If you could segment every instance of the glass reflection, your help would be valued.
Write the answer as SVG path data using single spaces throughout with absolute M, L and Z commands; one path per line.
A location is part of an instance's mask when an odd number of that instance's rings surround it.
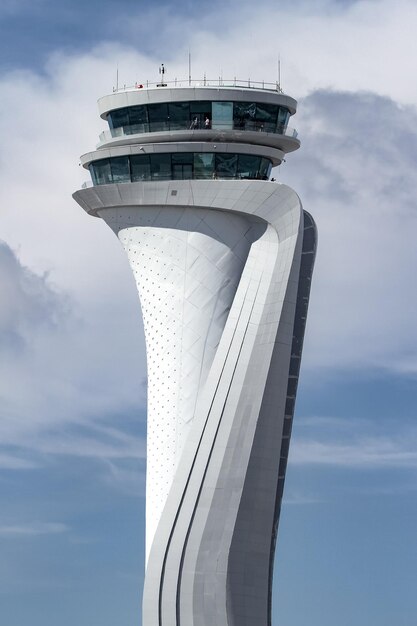
M 94 161 L 89 166 L 93 184 L 98 185 L 113 183 L 136 182 L 152 180 L 220 179 L 249 179 L 268 180 L 273 163 L 268 159 L 260 156 L 224 153 L 189 153 L 172 153 L 129 155 Z
M 143 155 L 130 155 L 131 182 L 137 182 L 151 179 L 151 172 L 150 163 L 149 159 L 143 157 Z
M 285 133 L 290 115 L 288 108 L 273 104 L 249 102 L 205 101 L 187 101 L 185 102 L 155 103 L 147 105 L 139 105 L 113 110 L 107 116 L 109 126 L 113 136 L 152 132 L 160 132 L 174 130 L 195 130 L 204 129 L 225 130 L 239 130 L 277 133 L 281 134 Z
M 225 154 L 215 154 L 215 172 L 214 174 L 215 178 L 236 178 L 237 171 L 238 155 L 223 153 Z
M 215 155 L 212 153 L 194 153 L 194 178 L 201 179 L 209 179 L 213 178 L 214 170 L 214 160 Z

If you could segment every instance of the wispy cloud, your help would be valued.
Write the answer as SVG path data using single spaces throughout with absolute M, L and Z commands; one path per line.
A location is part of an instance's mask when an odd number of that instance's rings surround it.
M 309 495 L 305 495 L 298 493 L 289 493 L 288 495 L 284 492 L 283 502 L 282 502 L 284 506 L 291 505 L 298 505 L 302 506 L 304 505 L 319 504 L 323 503 L 323 498 L 316 497 Z
M 31 460 L 27 458 L 22 458 L 17 455 L 0 453 L 0 470 L 25 470 L 34 469 L 39 466 L 36 462 Z
M 27 524 L 5 525 L 0 525 L 0 537 L 20 537 L 25 536 L 30 537 L 53 534 L 59 534 L 67 532 L 69 528 L 66 524 L 53 522 L 32 522 Z
M 110 460 L 106 460 L 105 465 L 108 471 L 104 479 L 107 484 L 118 491 L 127 495 L 137 497 L 145 495 L 145 469 L 144 464 L 140 465 L 131 460 L 115 462 Z
M 290 463 L 297 465 L 328 465 L 346 468 L 359 469 L 383 469 L 387 468 L 408 469 L 417 469 L 417 433 L 412 430 L 400 436 L 381 436 L 347 437 L 322 440 L 314 439 L 293 438 L 290 454 Z
M 144 488 L 144 461 L 146 454 L 146 445 L 144 437 L 137 433 L 124 432 L 115 428 L 95 424 L 91 429 L 83 425 L 75 426 L 70 429 L 57 429 L 51 432 L 46 431 L 30 436 L 21 435 L 19 445 L 0 445 L 0 470 L 32 470 L 38 468 L 45 467 L 49 460 L 59 459 L 65 463 L 65 457 L 73 457 L 95 462 L 99 464 L 104 482 L 120 491 L 124 491 L 130 495 L 142 495 Z
M 143 459 L 145 456 L 145 444 L 143 439 L 138 436 L 119 432 L 119 439 L 108 440 L 104 440 L 98 435 L 83 436 L 79 433 L 66 434 L 65 432 L 60 432 L 37 437 L 35 440 L 24 442 L 25 447 L 40 453 L 55 456 L 71 456 L 105 460 L 114 459 Z

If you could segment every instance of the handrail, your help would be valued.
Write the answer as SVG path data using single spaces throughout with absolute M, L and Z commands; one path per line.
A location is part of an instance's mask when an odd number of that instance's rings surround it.
M 204 76 L 203 79 L 179 79 L 175 78 L 173 81 L 153 82 L 148 81 L 142 82 L 138 81 L 134 85 L 128 86 L 125 84 L 121 87 L 113 87 L 113 93 L 136 90 L 139 89 L 162 88 L 167 87 L 171 88 L 180 87 L 210 87 L 245 88 L 272 91 L 282 94 L 284 93 L 279 82 L 252 81 L 250 78 L 246 80 L 242 80 L 235 77 L 232 79 L 224 79 L 221 77 L 214 79 L 209 79 Z

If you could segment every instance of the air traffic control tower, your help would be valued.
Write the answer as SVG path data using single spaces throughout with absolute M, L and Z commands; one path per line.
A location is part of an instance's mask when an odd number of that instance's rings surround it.
M 271 591 L 276 537 L 285 476 L 316 243 L 316 228 L 310 215 L 303 210 L 297 194 L 288 186 L 269 180 L 272 168 L 300 146 L 296 133 L 287 126 L 296 109 L 296 101 L 281 92 L 279 85 L 205 80 L 198 84 L 193 81 L 140 85 L 117 90 L 99 100 L 100 115 L 110 126 L 101 136 L 97 149 L 81 157 L 82 165 L 90 171 L 92 182 L 74 194 L 75 200 L 91 215 L 103 219 L 118 237 L 127 254 L 139 291 L 146 341 L 148 381 L 146 509 L 146 542 L 147 562 L 143 601 L 143 626 L 268 626 L 271 622 Z

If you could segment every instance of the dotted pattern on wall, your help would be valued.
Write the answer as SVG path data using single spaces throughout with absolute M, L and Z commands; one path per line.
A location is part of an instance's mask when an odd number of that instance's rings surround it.
M 143 316 L 147 354 L 148 383 L 147 448 L 147 501 L 146 524 L 148 553 L 192 422 L 199 391 L 203 386 L 214 357 L 252 242 L 260 236 L 264 227 L 252 218 L 213 210 L 175 207 L 139 208 L 105 210 L 102 216 L 118 235 L 126 251 L 137 283 Z

